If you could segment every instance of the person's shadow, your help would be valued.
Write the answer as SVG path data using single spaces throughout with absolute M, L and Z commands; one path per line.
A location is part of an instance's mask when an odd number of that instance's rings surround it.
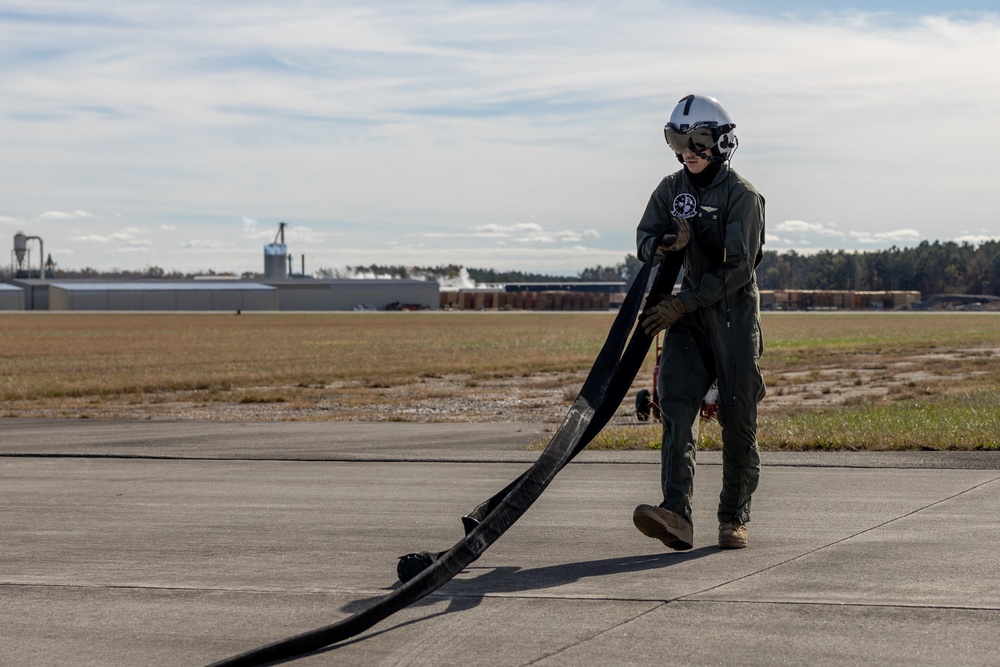
M 665 568 L 718 553 L 718 547 L 707 546 L 684 552 L 671 552 L 587 561 L 524 569 L 515 566 L 489 567 L 468 567 L 465 571 L 483 570 L 482 574 L 468 579 L 453 579 L 436 592 L 415 602 L 411 607 L 415 608 L 436 604 L 443 598 L 448 598 L 449 604 L 445 609 L 419 618 L 413 619 L 318 650 L 311 654 L 322 654 L 340 647 L 368 640 L 390 631 L 433 618 L 474 608 L 489 594 L 511 593 L 554 588 L 589 578 L 632 573 Z M 354 600 L 341 608 L 345 613 L 354 614 L 369 607 L 383 596 Z M 390 592 L 402 585 L 398 580 L 390 588 Z
M 312 651 L 265 663 L 269 665 L 279 665 L 312 655 L 318 655 L 333 651 L 341 647 L 369 640 L 387 632 L 438 617 L 474 608 L 489 594 L 519 592 L 552 588 L 576 582 L 587 578 L 639 572 L 668 567 L 720 552 L 714 545 L 683 552 L 672 552 L 588 561 L 525 569 L 514 566 L 496 567 L 466 567 L 465 572 L 483 570 L 483 574 L 467 579 L 453 579 L 435 592 L 409 605 L 414 608 L 436 604 L 444 597 L 450 601 L 445 609 L 425 616 L 397 623 L 392 626 Z M 355 614 L 373 605 L 385 596 L 375 596 L 350 602 L 341 608 L 347 614 Z M 387 591 L 391 592 L 403 584 L 397 580 Z
M 719 550 L 714 547 L 703 547 L 683 552 L 671 552 L 570 563 L 525 569 L 514 566 L 491 567 L 471 566 L 466 568 L 466 572 L 482 570 L 481 574 L 473 578 L 453 579 L 439 591 L 417 602 L 414 606 L 433 603 L 443 597 L 449 597 L 454 601 L 460 598 L 472 598 L 478 604 L 486 594 L 511 593 L 553 588 L 590 578 L 660 569 L 706 556 Z M 379 598 L 369 598 L 355 601 L 344 606 L 342 610 L 348 613 L 354 613 L 363 609 Z M 397 581 L 390 588 L 398 588 L 401 584 Z

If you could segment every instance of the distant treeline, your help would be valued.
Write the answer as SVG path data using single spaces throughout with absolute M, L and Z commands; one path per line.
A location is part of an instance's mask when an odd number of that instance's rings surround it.
M 411 278 L 433 280 L 451 280 L 459 277 L 464 269 L 469 279 L 474 282 L 482 284 L 499 284 L 503 283 L 540 282 L 624 281 L 625 262 L 615 267 L 598 267 L 585 269 L 575 276 L 567 276 L 510 270 L 500 270 L 485 268 L 466 268 L 460 265 L 452 264 L 433 267 L 410 267 L 398 265 L 386 265 L 348 266 L 346 273 L 322 268 L 319 273 L 324 277 L 385 276 L 396 278 Z M 637 262 L 634 257 L 630 259 Z
M 467 269 L 470 279 L 480 283 L 508 283 L 531 282 L 618 282 L 628 279 L 637 272 L 638 268 L 632 269 L 633 265 L 641 268 L 641 264 L 634 256 L 628 255 L 623 262 L 611 267 L 598 266 L 584 269 L 576 276 L 560 276 L 517 271 L 498 271 L 493 269 L 471 268 Z
M 218 273 L 211 269 L 203 271 L 186 273 L 174 270 L 166 270 L 161 267 L 153 265 L 139 270 L 125 270 L 121 269 L 99 270 L 89 267 L 78 269 L 66 269 L 60 268 L 48 274 L 47 278 L 92 279 L 90 280 L 113 279 L 152 279 L 181 280 L 199 277 L 238 278 L 250 279 L 259 277 L 263 274 L 246 272 L 239 276 L 235 274 L 226 272 Z M 30 277 L 37 278 L 37 269 Z
M 827 251 L 806 255 L 793 252 L 765 251 L 761 265 L 757 268 L 757 282 L 762 289 L 846 290 L 915 290 L 925 294 L 984 294 L 1000 296 L 1000 241 L 989 241 L 976 246 L 966 243 L 926 241 L 913 248 L 865 252 Z M 568 276 L 479 268 L 468 268 L 455 264 L 432 267 L 417 267 L 372 265 L 347 267 L 345 276 L 339 270 L 321 269 L 318 277 L 332 278 L 370 275 L 443 281 L 459 278 L 464 270 L 470 280 L 479 283 L 548 282 L 628 282 L 639 270 L 641 262 L 631 253 L 621 262 L 612 266 L 599 265 L 581 270 L 576 276 Z M 155 265 L 138 271 L 98 271 L 91 268 L 57 271 L 57 276 L 65 278 L 141 278 L 178 279 L 199 276 L 228 276 L 210 270 L 193 274 L 167 271 Z M 261 278 L 260 273 L 244 272 L 241 278 Z
M 1000 295 L 1000 242 L 992 241 L 976 246 L 951 242 L 925 242 L 914 248 L 864 252 L 826 251 L 807 256 L 793 252 L 781 253 L 766 251 L 757 272 L 758 285 L 763 289 L 851 290 L 917 290 L 924 295 L 953 293 Z
M 758 285 L 763 289 L 846 290 L 860 291 L 879 290 L 918 291 L 925 295 L 936 294 L 986 294 L 1000 296 L 1000 241 L 986 242 L 978 246 L 950 242 L 924 242 L 913 248 L 902 249 L 894 247 L 887 250 L 867 252 L 825 251 L 810 255 L 788 252 L 765 251 L 757 273 Z M 534 282 L 559 280 L 600 281 L 629 281 L 642 265 L 634 255 L 627 255 L 623 262 L 611 267 L 598 266 L 582 270 L 577 276 L 561 278 L 516 272 L 498 272 L 491 270 L 469 269 L 470 278 L 479 282 Z
M 632 255 L 627 255 L 623 262 L 613 266 L 605 267 L 600 265 L 584 269 L 574 276 L 547 274 L 510 270 L 499 270 L 487 268 L 466 268 L 460 265 L 452 264 L 433 267 L 410 267 L 398 265 L 386 265 L 348 266 L 346 273 L 325 269 L 319 270 L 323 277 L 378 276 L 389 276 L 395 278 L 412 278 L 432 280 L 450 280 L 459 277 L 464 269 L 469 279 L 480 284 L 559 282 L 617 282 L 629 280 L 641 267 L 641 263 Z

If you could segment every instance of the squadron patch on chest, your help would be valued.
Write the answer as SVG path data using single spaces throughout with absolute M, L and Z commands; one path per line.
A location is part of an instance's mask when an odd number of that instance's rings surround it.
M 672 213 L 677 216 L 683 218 L 690 218 L 695 216 L 697 211 L 697 202 L 694 196 L 688 193 L 683 193 L 678 195 L 674 200 Z

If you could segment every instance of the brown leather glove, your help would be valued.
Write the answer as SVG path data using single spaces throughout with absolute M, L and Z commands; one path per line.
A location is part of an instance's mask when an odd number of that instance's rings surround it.
M 640 318 L 640 324 L 647 335 L 653 336 L 670 326 L 686 314 L 686 308 L 681 300 L 676 296 L 671 295 L 659 303 L 644 310 Z
M 661 240 L 655 251 L 653 264 L 657 265 L 662 262 L 668 252 L 674 252 L 683 249 L 688 244 L 690 237 L 690 226 L 687 220 L 676 215 L 672 217 L 672 227 L 671 231 L 665 234 Z

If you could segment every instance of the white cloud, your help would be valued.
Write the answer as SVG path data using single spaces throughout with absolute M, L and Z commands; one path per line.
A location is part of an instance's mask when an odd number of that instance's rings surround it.
M 586 239 L 596 239 L 600 238 L 600 233 L 592 229 L 582 230 L 583 231 L 569 230 L 557 230 L 550 232 L 546 232 L 539 230 L 539 232 L 520 236 L 516 236 L 513 240 L 523 243 L 554 243 L 577 242 Z
M 634 227 L 658 178 L 679 166 L 667 152 L 660 131 L 674 100 L 692 90 L 717 95 L 734 117 L 742 144 L 733 164 L 768 197 L 768 243 L 832 248 L 910 243 L 946 236 L 940 220 L 958 220 L 986 239 L 996 235 L 990 158 L 1000 147 L 996 133 L 976 132 L 977 149 L 958 160 L 923 139 L 940 127 L 989 128 L 1000 111 L 1000 88 L 984 84 L 984 63 L 1000 62 L 1000 19 L 995 13 L 913 18 L 838 10 L 778 16 L 752 6 L 738 13 L 675 2 L 581 3 L 312 3 L 216 2 L 205 5 L 55 1 L 9 4 L 0 20 L 4 114 L 0 119 L 0 178 L 5 184 L 4 225 L 32 223 L 32 232 L 55 238 L 54 223 L 87 223 L 73 235 L 95 246 L 121 241 L 122 230 L 90 211 L 116 211 L 145 228 L 151 260 L 168 268 L 257 268 L 260 242 L 273 240 L 278 220 L 293 221 L 285 236 L 294 251 L 340 264 L 399 263 L 419 251 L 420 264 L 500 260 L 536 262 L 536 271 L 634 252 Z M 80 262 L 99 267 L 114 262 L 99 251 L 78 247 Z M 12 211 L 46 211 L 26 222 Z M 15 22 L 16 12 L 31 12 L 36 20 Z M 712 25 L 711 48 L 705 46 L 704 25 Z M 569 243 L 589 248 L 570 255 Z
M 111 240 L 109 236 L 92 234 L 88 235 L 78 235 L 71 238 L 71 241 L 76 242 L 82 242 L 105 243 L 109 242 Z
M 18 226 L 24 226 L 27 222 L 25 218 L 21 216 L 12 216 L 0 215 L 0 224 L 11 227 Z
M 140 243 L 138 244 L 126 244 L 116 247 L 114 252 L 121 253 L 150 253 L 149 243 L 145 244 Z
M 104 243 L 115 241 L 133 241 L 137 235 L 142 234 L 143 230 L 133 227 L 129 227 L 121 230 L 106 234 L 83 234 L 72 237 L 73 241 Z
M 530 233 L 539 233 L 544 230 L 538 223 L 516 223 L 509 225 L 503 225 L 493 224 L 480 226 L 475 228 L 476 232 L 481 234 L 498 235 L 509 237 L 519 234 Z
M 818 236 L 843 238 L 846 234 L 821 223 L 814 223 L 798 220 L 788 220 L 777 224 L 773 227 L 780 232 L 792 234 L 808 234 Z
M 323 231 L 315 229 L 309 226 L 301 225 L 293 225 L 286 228 L 285 233 L 286 243 L 292 245 L 296 245 L 300 248 L 306 248 L 312 246 L 325 244 L 329 242 L 331 235 Z M 273 236 L 275 232 L 271 232 Z
M 71 220 L 85 218 L 93 218 L 95 214 L 80 210 L 76 210 L 68 212 L 62 211 L 56 211 L 47 211 L 39 215 L 39 219 L 44 220 Z
M 533 222 L 525 223 L 501 224 L 491 224 L 478 226 L 469 231 L 445 232 L 426 232 L 413 235 L 423 238 L 434 239 L 491 239 L 501 243 L 508 241 L 519 243 L 562 243 L 580 241 L 586 239 L 599 239 L 601 235 L 598 231 L 593 229 L 577 230 L 548 230 L 540 224 Z
M 232 247 L 232 243 L 223 241 L 203 238 L 199 238 L 178 243 L 177 247 L 188 250 L 204 251 L 207 250 L 224 250 Z
M 866 231 L 853 231 L 849 233 L 851 237 L 862 243 L 883 245 L 886 243 L 899 244 L 897 243 L 912 244 L 925 238 L 919 231 L 912 229 L 901 229 L 874 233 Z
M 952 239 L 955 243 L 964 244 L 979 245 L 983 243 L 990 242 L 1000 241 L 1000 233 L 996 234 L 967 234 L 961 235 Z
M 877 232 L 869 230 L 847 230 L 831 229 L 829 225 L 798 220 L 789 220 L 774 225 L 767 230 L 766 246 L 779 249 L 792 248 L 805 248 L 828 249 L 830 237 L 838 239 L 837 249 L 853 249 L 876 246 L 880 247 L 914 245 L 925 239 L 925 235 L 914 229 L 909 228 L 889 230 Z M 772 229 L 777 230 L 779 234 L 770 233 Z

